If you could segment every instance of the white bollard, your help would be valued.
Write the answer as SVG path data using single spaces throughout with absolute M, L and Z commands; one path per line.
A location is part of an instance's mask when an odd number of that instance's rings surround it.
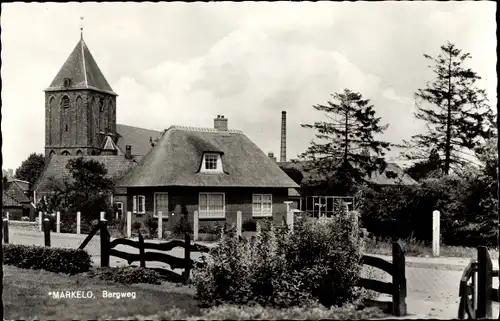
M 286 201 L 283 203 L 285 203 L 287 208 L 286 215 L 286 223 L 291 231 L 292 229 L 293 231 L 293 226 L 294 214 L 291 210 L 290 205 L 294 202 L 290 201 Z
M 77 226 L 76 227 L 76 234 L 81 234 L 81 212 L 77 212 L 76 221 Z
M 43 214 L 40 210 L 39 215 L 39 230 L 42 231 L 43 218 Z
M 100 212 L 100 221 L 105 221 L 106 220 L 105 217 L 105 212 Z
M 198 211 L 195 211 L 193 216 L 193 241 L 197 241 L 199 237 L 199 215 Z
M 129 210 L 127 213 L 127 223 L 126 221 L 127 227 L 127 238 L 131 238 L 131 220 L 132 214 Z
M 162 211 L 158 211 L 158 239 L 162 239 L 163 235 L 163 226 L 162 215 Z
M 9 220 L 10 218 L 10 213 L 8 212 L 6 212 L 6 219 Z
M 56 233 L 60 233 L 60 212 L 56 212 Z
M 433 212 L 433 224 L 432 228 L 433 228 L 432 237 L 432 241 L 433 247 L 432 245 L 433 251 L 433 256 L 437 257 L 439 256 L 440 240 L 440 212 L 436 210 L 434 211 Z
M 242 213 L 241 211 L 237 211 L 236 222 L 237 236 L 240 237 L 242 236 Z

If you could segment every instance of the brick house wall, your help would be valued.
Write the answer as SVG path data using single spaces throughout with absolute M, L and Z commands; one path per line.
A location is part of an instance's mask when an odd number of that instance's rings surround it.
M 133 195 L 145 195 L 145 214 L 136 214 L 132 213 L 132 223 L 137 221 L 141 222 L 145 222 L 148 218 L 153 217 L 154 209 L 154 192 L 168 192 L 168 206 L 169 210 L 168 217 L 176 209 L 176 205 L 186 205 L 191 226 L 193 219 L 193 213 L 199 209 L 199 193 L 204 192 L 221 192 L 225 193 L 225 219 L 208 219 L 200 218 L 199 223 L 200 228 L 209 225 L 214 225 L 215 222 L 232 224 L 236 222 L 236 212 L 242 211 L 242 222 L 252 219 L 257 221 L 264 218 L 260 217 L 253 217 L 252 212 L 253 194 L 272 194 L 272 203 L 273 221 L 277 222 L 282 222 L 286 217 L 286 204 L 283 203 L 288 200 L 288 188 L 193 188 L 171 187 L 167 188 L 163 187 L 149 187 L 145 188 L 127 188 L 127 203 L 126 207 L 128 211 L 132 211 L 133 207 Z M 164 221 L 167 220 L 167 213 L 163 213 Z

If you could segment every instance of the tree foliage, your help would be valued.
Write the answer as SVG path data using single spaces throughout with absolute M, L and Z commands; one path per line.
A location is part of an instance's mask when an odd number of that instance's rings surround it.
M 385 152 L 391 149 L 391 143 L 376 139 L 376 135 L 382 134 L 389 126 L 380 124 L 381 117 L 377 117 L 373 106 L 368 99 L 363 99 L 362 94 L 346 89 L 342 92 L 332 95 L 332 100 L 325 105 L 314 105 L 313 108 L 324 113 L 325 120 L 316 122 L 312 124 L 302 124 L 302 127 L 315 129 L 317 141 L 312 141 L 310 146 L 300 157 L 309 164 L 305 170 L 314 171 L 316 175 L 311 175 L 318 178 L 312 182 L 308 182 L 309 185 L 315 185 L 325 192 L 339 194 L 350 193 L 355 183 L 360 182 L 377 170 L 382 173 L 387 165 L 384 159 Z
M 417 110 L 415 114 L 416 118 L 425 121 L 427 125 L 427 133 L 412 136 L 411 144 L 412 152 L 404 154 L 408 159 L 424 159 L 434 147 L 443 159 L 443 171 L 448 175 L 452 166 L 468 164 L 467 154 L 482 144 L 484 140 L 492 137 L 495 122 L 493 113 L 489 106 L 485 91 L 476 87 L 476 81 L 481 79 L 478 74 L 465 66 L 466 61 L 472 57 L 469 53 L 464 53 L 453 44 L 449 42 L 441 47 L 441 51 L 436 58 L 426 54 L 423 56 L 433 64 L 428 67 L 433 69 L 435 76 L 433 82 L 428 82 L 425 88 L 419 90 L 415 93 Z
M 408 174 L 408 175 L 417 181 L 419 181 L 423 179 L 442 176 L 443 173 L 442 168 L 442 161 L 437 150 L 432 148 L 428 159 L 423 161 L 418 162 L 414 164 L 404 171 Z
M 69 177 L 60 182 L 53 182 L 52 187 L 54 192 L 49 197 L 42 199 L 38 206 L 39 210 L 50 212 L 59 211 L 65 213 L 75 213 L 79 210 L 82 214 L 82 220 L 84 219 L 88 222 L 99 217 L 99 212 L 112 212 L 112 207 L 110 203 L 110 196 L 113 191 L 114 185 L 112 180 L 107 177 L 107 170 L 103 164 L 95 160 L 91 159 L 87 160 L 81 157 L 79 158 L 71 159 L 66 166 L 70 173 Z
M 36 182 L 40 176 L 44 168 L 45 164 L 45 159 L 43 154 L 31 153 L 28 158 L 21 163 L 20 167 L 16 169 L 15 176 L 16 179 L 27 181 L 31 184 Z

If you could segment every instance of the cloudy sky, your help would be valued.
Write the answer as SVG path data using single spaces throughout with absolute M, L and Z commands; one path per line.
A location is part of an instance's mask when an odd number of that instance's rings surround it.
M 384 138 L 397 143 L 423 130 L 425 126 L 414 119 L 413 93 L 433 76 L 422 53 L 436 55 L 448 39 L 473 56 L 469 64 L 484 79 L 479 83 L 488 93 L 492 106 L 496 105 L 496 4 L 492 2 L 442 2 L 421 1 L 415 2 L 226 3 L 68 3 L 62 4 L 28 3 L 2 4 L 1 32 L 2 48 L 2 100 L 3 168 L 16 168 L 32 152 L 44 152 L 44 90 L 50 83 L 80 38 L 80 16 L 84 16 L 84 38 L 93 55 L 114 91 L 118 93 L 117 112 L 118 123 L 160 130 L 174 124 L 207 127 L 213 127 L 213 117 L 221 113 L 229 119 L 229 127 L 243 130 L 262 150 L 279 155 L 281 110 L 288 112 L 288 157 L 292 158 L 304 151 L 314 134 L 310 130 L 301 128 L 300 124 L 321 119 L 322 115 L 312 108 L 312 104 L 325 103 L 331 94 L 349 88 L 372 100 L 377 112 L 389 126 Z M 398 156 L 397 150 L 389 156 Z

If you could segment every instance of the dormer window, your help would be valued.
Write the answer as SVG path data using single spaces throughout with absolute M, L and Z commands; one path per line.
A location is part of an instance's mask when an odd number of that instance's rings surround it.
M 203 156 L 201 170 L 200 168 L 200 172 L 215 173 L 221 173 L 222 171 L 222 164 L 221 155 L 217 153 L 205 153 Z
M 205 169 L 208 170 L 217 170 L 217 163 L 218 155 L 214 154 L 206 154 L 205 157 Z
M 64 87 L 66 87 L 66 88 L 71 86 L 71 79 L 69 78 L 64 78 Z

